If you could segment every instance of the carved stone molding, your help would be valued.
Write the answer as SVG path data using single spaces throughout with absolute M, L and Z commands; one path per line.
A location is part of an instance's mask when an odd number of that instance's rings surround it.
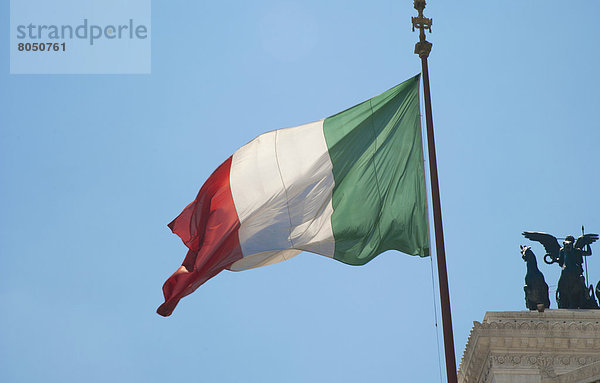
M 490 354 L 493 367 L 521 367 L 525 368 L 536 367 L 543 368 L 549 366 L 561 368 L 579 368 L 600 361 L 600 355 L 593 356 L 584 354 L 576 355 L 551 355 L 540 353 L 532 353 L 528 354 L 524 353 L 504 353 L 500 354 Z
M 595 383 L 600 382 L 600 362 L 594 362 L 596 363 L 589 364 L 567 373 L 561 375 L 556 377 L 550 378 L 542 379 L 541 383 Z
M 529 311 L 517 312 L 487 312 L 482 323 L 475 322 L 465 349 L 458 373 L 460 383 L 484 383 L 498 381 L 493 377 L 501 375 L 506 379 L 517 382 L 520 376 L 525 380 L 535 374 L 543 383 L 560 382 L 594 382 L 596 364 L 600 362 L 600 310 L 547 310 L 542 313 Z

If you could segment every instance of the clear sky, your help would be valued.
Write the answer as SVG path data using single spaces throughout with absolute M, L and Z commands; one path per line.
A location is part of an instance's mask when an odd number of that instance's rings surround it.
M 410 17 L 416 15 L 410 0 L 336 1 L 173 1 L 152 3 L 152 72 L 148 75 L 9 75 L 9 2 L 4 0 L 0 14 L 0 114 L 0 382 L 162 382 L 166 381 L 209 382 L 431 382 L 445 379 L 437 339 L 442 331 L 435 327 L 439 293 L 432 288 L 432 261 L 388 251 L 363 267 L 354 267 L 306 252 L 287 262 L 241 273 L 224 272 L 181 301 L 171 318 L 158 317 L 154 310 L 162 301 L 161 284 L 183 261 L 185 245 L 165 226 L 190 202 L 211 172 L 239 147 L 263 132 L 322 119 L 378 94 L 420 72 L 420 59 L 412 52 L 419 35 L 411 32 Z M 599 71 L 600 1 L 586 0 L 573 5 L 557 0 L 453 1 L 430 0 L 424 13 L 434 19 L 430 70 L 437 151 L 457 359 L 461 358 L 473 321 L 481 321 L 486 311 L 524 310 L 524 266 L 518 244 L 532 244 L 553 296 L 559 275 L 559 266 L 542 264 L 542 246 L 528 242 L 520 234 L 523 230 L 546 231 L 561 237 L 579 234 L 583 223 L 587 232 L 600 232 L 598 166 L 600 83 Z M 595 245 L 588 266 L 591 283 L 600 280 L 600 247 Z

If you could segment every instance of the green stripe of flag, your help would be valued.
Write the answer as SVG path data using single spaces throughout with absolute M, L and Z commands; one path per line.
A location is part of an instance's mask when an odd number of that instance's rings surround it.
M 333 213 L 331 220 L 335 242 L 335 259 L 354 265 L 363 265 L 385 250 L 395 249 L 405 253 L 424 257 L 429 255 L 429 240 L 423 154 L 419 112 L 419 74 L 401 84 L 367 101 L 328 118 L 324 122 L 324 133 L 333 167 L 335 186 L 332 197 Z

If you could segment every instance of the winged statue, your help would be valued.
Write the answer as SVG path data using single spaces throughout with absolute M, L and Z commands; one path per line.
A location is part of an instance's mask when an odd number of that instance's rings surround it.
M 530 240 L 539 242 L 544 246 L 546 253 L 543 258 L 545 263 L 549 264 L 558 263 L 562 269 L 556 293 L 556 297 L 558 308 L 578 309 L 583 308 L 598 308 L 598 305 L 593 295 L 593 286 L 587 287 L 585 279 L 583 275 L 583 257 L 592 255 L 592 253 L 590 245 L 599 239 L 598 234 L 582 234 L 577 240 L 571 235 L 565 237 L 562 248 L 557 238 L 551 234 L 540 232 L 530 232 L 526 231 L 521 234 Z

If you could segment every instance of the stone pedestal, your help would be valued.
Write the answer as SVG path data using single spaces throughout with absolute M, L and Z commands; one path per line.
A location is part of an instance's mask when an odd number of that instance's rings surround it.
M 532 311 L 510 312 L 487 312 L 482 323 L 475 322 L 465 349 L 458 373 L 459 383 L 552 383 L 556 382 L 589 383 L 600 382 L 600 310 L 573 310 L 555 309 L 542 312 Z

